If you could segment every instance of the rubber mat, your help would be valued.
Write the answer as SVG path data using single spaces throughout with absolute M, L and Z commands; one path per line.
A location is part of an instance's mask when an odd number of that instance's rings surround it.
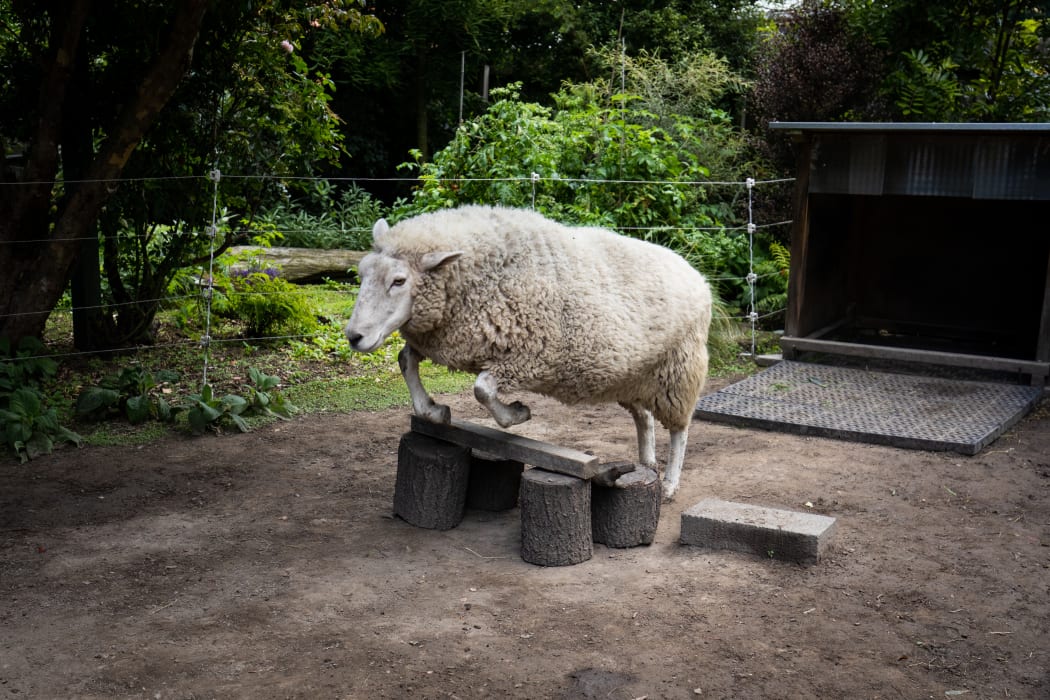
M 694 417 L 731 424 L 916 449 L 952 451 L 974 456 L 1028 413 L 1041 398 L 1044 389 L 1036 387 L 891 373 L 784 360 L 742 381 L 699 399 Z

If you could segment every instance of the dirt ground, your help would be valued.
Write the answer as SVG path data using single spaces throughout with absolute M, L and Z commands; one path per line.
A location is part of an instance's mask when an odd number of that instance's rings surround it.
M 654 545 L 617 551 L 596 544 L 592 560 L 575 566 L 542 569 L 520 560 L 519 512 L 469 512 L 459 528 L 443 532 L 419 529 L 391 516 L 397 444 L 408 423 L 408 410 L 300 417 L 243 435 L 204 438 L 172 437 L 142 448 L 68 449 L 26 465 L 0 462 L 0 698 L 698 698 L 1048 698 L 1050 688 L 1050 401 L 976 457 L 895 449 L 694 422 L 680 495 L 664 507 Z M 839 519 L 830 556 L 809 566 L 679 544 L 681 511 L 707 496 L 766 506 L 823 513 Z M 569 408 L 537 397 L 522 434 L 596 453 L 608 461 L 634 458 L 634 423 L 619 407 Z M 449 397 L 455 416 L 489 424 L 469 394 Z M 666 451 L 666 431 L 659 432 L 658 453 Z

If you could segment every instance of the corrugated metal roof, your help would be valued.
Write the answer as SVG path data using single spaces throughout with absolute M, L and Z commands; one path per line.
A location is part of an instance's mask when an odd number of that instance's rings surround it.
M 774 130 L 781 131 L 808 132 L 885 132 L 906 133 L 911 132 L 920 133 L 941 132 L 1006 133 L 1029 132 L 1050 134 L 1050 123 L 999 123 L 917 122 L 913 123 L 905 122 L 770 122 L 769 127 Z
M 931 196 L 1010 200 L 1050 200 L 1050 124 L 956 124 L 783 122 L 770 125 L 803 136 L 812 144 L 809 192 L 817 193 Z

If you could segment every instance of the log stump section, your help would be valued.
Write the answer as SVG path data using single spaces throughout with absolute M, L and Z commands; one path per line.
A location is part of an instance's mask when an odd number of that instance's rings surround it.
M 652 544 L 659 520 L 662 491 L 658 474 L 652 469 L 637 465 L 634 470 L 619 477 L 611 487 L 593 483 L 591 510 L 593 541 L 614 548 L 624 548 Z
M 403 435 L 399 446 L 394 498 L 394 513 L 412 525 L 429 529 L 446 530 L 458 526 L 464 515 L 471 460 L 471 449 L 409 431 Z
M 467 508 L 495 512 L 509 510 L 517 506 L 524 463 L 510 459 L 501 459 L 490 454 L 473 450 L 466 501 Z
M 593 456 L 462 422 L 449 425 L 428 424 L 413 417 L 413 430 L 401 437 L 394 497 L 394 514 L 414 526 L 447 531 L 461 523 L 467 507 L 495 511 L 521 506 L 521 554 L 523 561 L 542 566 L 567 566 L 590 560 L 594 541 L 616 549 L 651 544 L 657 527 L 662 493 L 657 472 L 629 462 L 599 465 Z M 553 471 L 538 467 L 523 472 L 522 453 L 548 463 Z M 479 441 L 494 451 L 490 454 Z
M 521 521 L 521 556 L 524 561 L 541 566 L 563 566 L 576 564 L 590 559 L 593 552 L 591 532 L 591 486 L 590 481 L 539 469 L 529 469 L 522 475 L 520 495 Z

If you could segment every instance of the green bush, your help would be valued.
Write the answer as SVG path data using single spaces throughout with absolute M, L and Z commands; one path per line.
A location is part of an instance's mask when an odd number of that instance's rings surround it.
M 693 65 L 692 83 L 703 83 L 705 74 L 719 88 L 705 93 L 696 86 L 690 110 L 703 114 L 703 119 L 669 111 L 665 86 L 678 84 L 670 76 L 650 76 L 662 64 L 652 56 L 634 66 L 635 81 L 648 80 L 647 97 L 623 94 L 607 95 L 602 84 L 569 85 L 555 96 L 555 109 L 519 100 L 517 84 L 491 91 L 494 101 L 485 113 L 461 126 L 450 144 L 424 163 L 416 152 L 416 162 L 403 166 L 419 172 L 421 182 L 412 201 L 397 208 L 396 218 L 468 203 L 498 203 L 509 206 L 532 207 L 560 221 L 611 228 L 673 249 L 714 280 L 729 315 L 740 318 L 750 310 L 749 274 L 752 243 L 743 229 L 748 222 L 744 180 L 757 171 L 745 139 L 729 122 L 727 116 L 709 104 L 734 81 L 725 79 L 717 62 L 706 62 L 704 72 Z M 786 307 L 787 270 L 774 260 L 768 240 L 758 233 L 754 241 L 757 310 L 762 316 Z M 740 183 L 736 185 L 709 185 L 710 181 Z M 528 176 L 534 172 L 542 177 L 533 183 Z
M 278 335 L 302 335 L 314 332 L 318 326 L 317 315 L 306 299 L 293 284 L 277 276 L 272 276 L 266 272 L 249 272 L 242 276 L 236 276 L 231 280 L 232 290 L 226 296 L 227 301 L 222 311 L 226 315 L 246 323 L 245 336 L 251 338 L 262 338 Z
M 26 337 L 13 352 L 8 339 L 0 337 L 0 439 L 19 456 L 22 462 L 51 452 L 56 441 L 63 441 L 81 445 L 82 437 L 61 425 L 56 408 L 46 406 L 46 398 L 40 387 L 41 383 L 55 375 L 58 366 L 53 359 L 44 356 L 46 349 L 38 339 Z
M 302 197 L 289 198 L 259 215 L 258 226 L 279 232 L 279 242 L 283 245 L 293 247 L 331 249 L 366 250 L 371 247 L 371 232 L 374 222 L 388 214 L 386 207 L 366 191 L 355 184 L 339 191 L 326 180 L 313 182 Z
M 246 387 L 247 398 L 236 394 L 230 394 L 220 397 L 216 396 L 211 384 L 205 384 L 200 393 L 190 396 L 187 417 L 192 431 L 196 434 L 203 434 L 207 429 L 217 430 L 230 425 L 234 426 L 242 432 L 247 432 L 251 429 L 245 418 L 253 416 L 269 416 L 286 419 L 299 410 L 281 395 L 275 392 L 280 381 L 278 377 L 268 375 L 254 368 L 249 368 L 249 375 L 253 385 Z
M 139 424 L 151 419 L 163 422 L 173 422 L 180 408 L 171 406 L 158 390 L 162 384 L 178 380 L 179 373 L 165 370 L 153 373 L 141 367 L 135 366 L 122 369 L 119 373 L 104 378 L 97 386 L 87 387 L 79 395 L 76 404 L 77 417 L 98 420 L 117 415 L 125 417 L 131 424 Z
M 169 291 L 173 296 L 185 299 L 174 315 L 175 324 L 183 330 L 195 329 L 202 330 L 205 326 L 205 316 L 209 311 L 213 319 L 218 318 L 244 323 L 243 337 L 257 339 L 281 335 L 303 335 L 312 333 L 318 329 L 318 317 L 306 294 L 297 286 L 280 277 L 280 271 L 261 262 L 250 254 L 225 255 L 215 261 L 210 289 L 205 285 L 206 275 L 187 270 L 176 279 Z
M 637 104 L 639 98 L 619 94 L 603 105 L 591 85 L 567 88 L 555 96 L 558 106 L 555 110 L 519 100 L 517 84 L 491 91 L 494 100 L 486 113 L 461 126 L 451 143 L 425 164 L 415 152 L 416 161 L 403 167 L 418 170 L 421 182 L 412 201 L 397 208 L 396 218 L 472 202 L 532 207 L 554 218 L 573 223 L 628 228 L 679 227 L 714 227 L 737 220 L 730 200 L 696 182 L 711 179 L 712 173 L 697 155 L 710 147 L 705 141 L 719 130 L 687 116 L 669 116 L 656 125 L 656 116 Z M 534 184 L 529 179 L 534 172 L 542 178 Z

